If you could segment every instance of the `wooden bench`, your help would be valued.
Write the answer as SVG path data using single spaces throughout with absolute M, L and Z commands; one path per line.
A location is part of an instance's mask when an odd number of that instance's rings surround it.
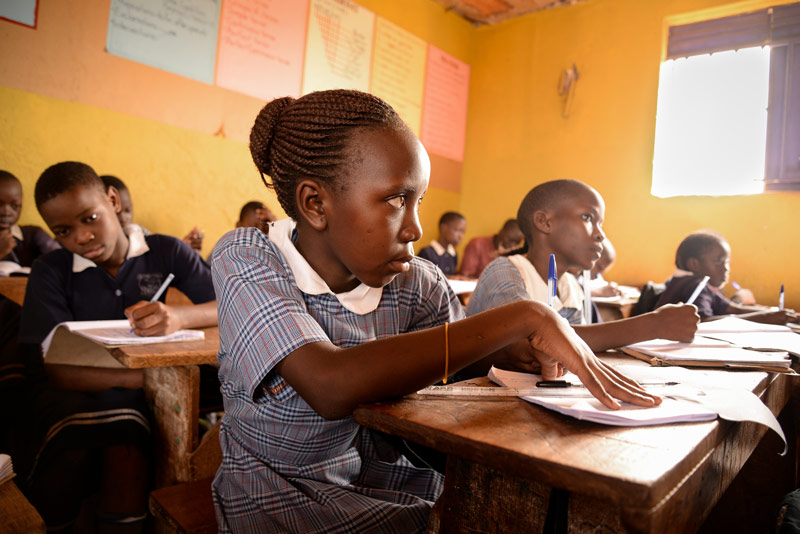
M 149 500 L 149 509 L 158 522 L 156 532 L 166 532 L 182 534 L 211 534 L 217 532 L 217 526 L 211 491 L 211 484 L 213 477 L 200 480 L 182 483 L 158 489 L 151 492 Z
M 26 288 L 28 278 L 25 276 L 4 276 L 0 278 L 0 294 L 4 295 L 10 300 L 22 306 L 23 304 Z

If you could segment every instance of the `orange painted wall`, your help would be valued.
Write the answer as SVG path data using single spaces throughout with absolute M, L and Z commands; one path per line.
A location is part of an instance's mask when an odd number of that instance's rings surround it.
M 83 0 L 79 2 L 39 0 L 37 29 L 0 21 L 0 115 L 0 166 L 21 178 L 26 196 L 21 223 L 43 224 L 34 207 L 32 194 L 36 179 L 47 166 L 62 160 L 79 160 L 90 164 L 100 173 L 115 174 L 124 180 L 132 191 L 136 221 L 154 231 L 181 236 L 196 224 L 206 231 L 203 254 L 207 254 L 218 238 L 233 226 L 243 202 L 260 198 L 281 214 L 275 195 L 265 190 L 251 160 L 246 142 L 253 121 L 263 101 L 108 54 L 104 52 L 110 0 Z M 362 1 L 361 5 L 464 61 L 469 61 L 470 38 L 474 31 L 468 23 L 430 0 L 405 0 L 401 2 Z M 429 192 L 422 217 L 426 228 L 434 224 L 440 212 L 459 207 L 460 194 L 434 188 Z M 434 172 L 454 173 L 451 161 L 433 156 Z
M 775 306 L 781 282 L 787 284 L 787 304 L 800 309 L 800 251 L 795 245 L 796 214 L 800 208 L 800 193 L 775 193 L 751 196 L 654 198 L 650 194 L 659 66 L 664 50 L 665 19 L 680 16 L 683 21 L 757 8 L 779 2 L 727 2 L 723 0 L 588 0 L 575 5 L 540 12 L 476 32 L 474 48 L 468 131 L 462 193 L 462 210 L 470 216 L 470 236 L 495 232 L 501 221 L 516 210 L 523 195 L 537 184 L 558 177 L 584 180 L 602 193 L 607 204 L 605 229 L 617 248 L 618 262 L 609 273 L 610 279 L 636 286 L 648 280 L 663 281 L 672 273 L 675 248 L 684 236 L 698 228 L 714 228 L 726 236 L 732 247 L 732 279 L 754 290 L 759 301 Z M 556 90 L 560 72 L 575 63 L 580 73 L 570 117 L 562 118 L 562 102 Z

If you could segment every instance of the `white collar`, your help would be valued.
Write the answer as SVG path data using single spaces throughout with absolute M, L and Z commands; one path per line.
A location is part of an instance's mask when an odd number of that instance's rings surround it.
M 310 295 L 333 294 L 343 307 L 356 314 L 363 315 L 373 311 L 377 308 L 382 296 L 382 288 L 374 288 L 362 283 L 352 290 L 344 293 L 333 293 L 326 283 L 299 252 L 292 241 L 291 237 L 296 224 L 293 219 L 287 218 L 272 223 L 269 232 L 269 238 L 281 252 L 292 271 L 298 287 L 303 292 Z
M 521 254 L 508 256 L 508 260 L 517 268 L 523 279 L 526 291 L 532 299 L 541 302 L 547 302 L 548 285 L 525 255 Z M 553 300 L 553 309 L 558 312 L 562 307 L 582 309 L 583 305 L 583 291 L 576 278 L 570 272 L 566 272 L 557 279 L 557 293 Z
M 690 271 L 685 270 L 678 268 L 676 268 L 672 275 L 673 278 L 683 277 L 690 276 L 695 276 L 695 273 Z
M 16 224 L 15 224 L 10 227 L 10 231 L 11 235 L 19 241 L 23 241 L 23 235 L 20 227 Z
M 129 224 L 124 229 L 127 235 L 129 244 L 126 256 L 126 260 L 140 256 L 149 251 L 149 248 L 144 237 L 141 227 L 135 224 Z M 81 272 L 92 267 L 97 267 L 96 263 L 82 256 L 73 253 L 73 273 Z
M 452 244 L 448 244 L 447 248 L 445 249 L 438 240 L 433 240 L 430 245 L 439 256 L 443 256 L 445 252 L 451 256 L 456 256 L 456 251 Z

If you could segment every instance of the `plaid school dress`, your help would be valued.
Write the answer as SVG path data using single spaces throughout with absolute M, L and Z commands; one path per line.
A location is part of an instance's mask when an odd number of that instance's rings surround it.
M 219 532 L 292 532 L 315 533 L 358 532 L 406 533 L 423 531 L 432 505 L 442 491 L 442 476 L 434 470 L 417 468 L 394 449 L 383 435 L 356 424 L 352 417 L 331 421 L 321 418 L 273 368 L 280 360 L 304 344 L 325 341 L 343 347 L 442 324 L 463 317 L 461 307 L 440 271 L 430 263 L 414 258 L 410 269 L 379 290 L 362 285 L 345 295 L 333 295 L 293 246 L 291 239 L 293 225 L 288 220 L 275 223 L 268 237 L 254 228 L 238 229 L 224 236 L 217 245 L 212 260 L 213 279 L 218 299 L 220 334 L 220 379 L 226 408 L 219 435 L 224 459 L 212 486 Z

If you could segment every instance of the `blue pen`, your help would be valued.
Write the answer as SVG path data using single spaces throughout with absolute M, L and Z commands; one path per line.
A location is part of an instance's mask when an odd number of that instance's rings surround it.
M 553 300 L 556 295 L 557 285 L 557 280 L 556 263 L 554 254 L 551 254 L 549 259 L 548 278 L 548 284 L 547 305 L 551 307 L 553 306 Z
M 742 288 L 736 281 L 732 281 L 731 284 L 737 291 L 741 290 Z
M 782 310 L 784 309 L 784 305 L 785 299 L 784 301 L 785 296 L 784 291 L 784 284 L 781 284 L 780 292 L 779 297 L 779 309 Z

